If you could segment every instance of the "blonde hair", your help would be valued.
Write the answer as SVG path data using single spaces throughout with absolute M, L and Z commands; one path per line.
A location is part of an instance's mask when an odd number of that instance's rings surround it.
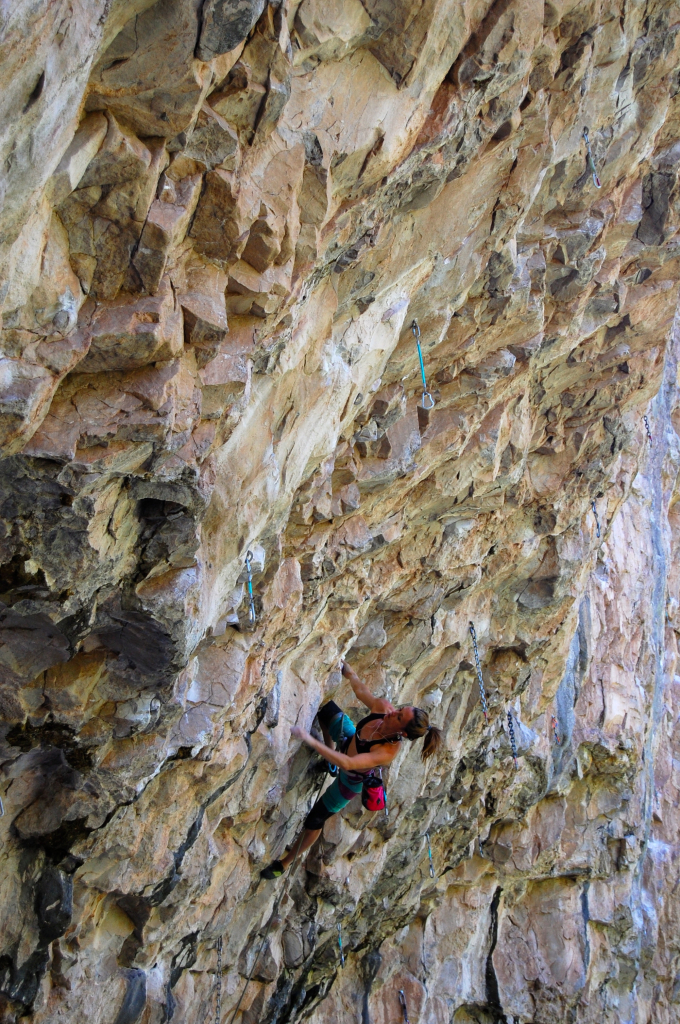
M 442 743 L 442 734 L 440 729 L 429 724 L 429 715 L 421 709 L 413 707 L 413 718 L 403 730 L 407 738 L 413 741 L 424 735 L 425 739 L 421 756 L 424 762 L 436 752 Z

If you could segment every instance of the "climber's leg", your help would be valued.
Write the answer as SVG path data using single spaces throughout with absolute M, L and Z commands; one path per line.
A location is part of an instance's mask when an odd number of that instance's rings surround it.
M 296 858 L 310 848 L 320 835 L 326 820 L 346 806 L 355 794 L 361 793 L 362 782 L 349 779 L 343 771 L 339 776 L 318 800 L 305 819 L 303 832 L 294 842 L 285 856 L 280 860 L 276 860 L 261 872 L 261 877 L 268 879 L 279 877 Z

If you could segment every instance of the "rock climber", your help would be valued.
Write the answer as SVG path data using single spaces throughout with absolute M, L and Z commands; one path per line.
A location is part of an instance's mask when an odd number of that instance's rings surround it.
M 441 730 L 430 725 L 427 713 L 411 705 L 397 710 L 388 700 L 374 696 L 349 665 L 343 661 L 342 673 L 348 680 L 355 694 L 372 712 L 355 726 L 336 703 L 330 700 L 319 709 L 318 716 L 325 742 L 320 742 L 305 730 L 296 726 L 290 731 L 293 737 L 304 741 L 332 765 L 339 767 L 339 776 L 315 804 L 305 820 L 303 832 L 281 860 L 275 860 L 261 872 L 261 878 L 270 879 L 280 877 L 296 858 L 310 848 L 320 835 L 326 820 L 346 806 L 354 796 L 361 793 L 365 779 L 373 775 L 376 768 L 389 765 L 396 755 L 403 737 L 413 741 L 425 736 L 421 759 L 425 760 L 436 752 L 442 741 Z

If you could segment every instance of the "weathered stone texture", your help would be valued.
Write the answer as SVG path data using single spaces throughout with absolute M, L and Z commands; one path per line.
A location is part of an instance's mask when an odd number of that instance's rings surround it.
M 680 405 L 678 401 L 680 221 L 680 24 L 673 4 L 379 0 L 129 0 L 87 4 L 38 1 L 11 5 L 1 31 L 0 438 L 0 1021 L 156 1024 L 215 1020 L 217 943 L 222 938 L 221 1023 L 259 1024 L 396 1023 L 402 990 L 411 1024 L 676 1024 L 680 1003 L 677 647 L 680 630 Z M 330 696 L 361 714 L 338 669 L 345 656 L 379 693 L 426 708 L 446 739 L 434 764 L 406 743 L 388 772 L 389 816 L 372 816 L 354 804 L 330 822 L 277 908 L 282 883 L 260 883 L 259 870 L 292 840 L 323 778 L 289 736 Z M 484 722 L 468 624 L 474 621 L 490 712 Z M 249 624 L 245 557 L 251 551 L 257 624 Z M 431 409 L 425 408 L 413 323 L 418 322 Z M 585 126 L 602 186 L 598 191 L 586 160 Z M 514 770 L 507 714 L 511 713 L 519 761 Z

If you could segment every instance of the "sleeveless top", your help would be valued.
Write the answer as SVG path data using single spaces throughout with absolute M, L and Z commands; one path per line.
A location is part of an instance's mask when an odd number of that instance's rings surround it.
M 359 734 L 362 728 L 371 721 L 385 718 L 385 713 L 372 713 L 364 718 L 357 724 L 355 733 L 353 737 L 349 737 L 341 749 L 345 754 L 353 738 L 355 741 L 357 754 L 368 753 L 373 745 L 388 743 L 397 743 L 401 742 L 401 737 L 381 738 L 371 740 L 361 739 Z M 358 783 L 373 775 L 376 770 L 375 768 L 360 770 L 351 770 L 344 773 L 351 782 Z

